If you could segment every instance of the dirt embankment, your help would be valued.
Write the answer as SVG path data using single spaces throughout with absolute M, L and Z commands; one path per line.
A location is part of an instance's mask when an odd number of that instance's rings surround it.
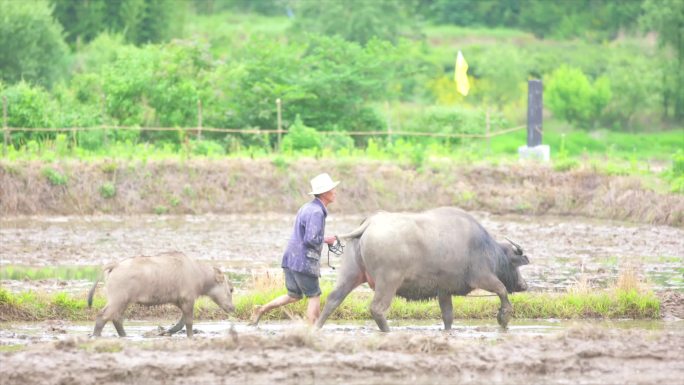
M 679 383 L 684 375 L 684 335 L 676 332 L 649 332 L 583 327 L 553 335 L 516 337 L 503 335 L 494 340 L 465 339 L 454 333 L 429 334 L 401 333 L 358 335 L 334 335 L 324 332 L 313 333 L 306 330 L 298 330 L 279 335 L 229 332 L 225 337 L 189 340 L 175 339 L 137 344 L 122 340 L 101 340 L 89 342 L 82 338 L 67 339 L 53 344 L 40 344 L 21 351 L 0 353 L 0 384 L 56 384 L 73 383 L 102 385 L 128 383 L 171 384 L 247 383 L 254 384 L 278 383 L 283 384 L 407 384 L 450 383 L 515 384 L 538 383 L 553 384 L 598 383 L 605 384 L 628 383 L 632 384 Z
M 288 164 L 266 160 L 226 159 L 147 162 L 100 162 L 16 163 L 0 162 L 0 215 L 59 215 L 113 213 L 120 214 L 165 213 L 173 214 L 291 212 L 297 209 L 306 197 L 309 178 L 325 170 L 341 181 L 336 211 L 342 214 L 367 213 L 377 210 L 412 211 L 443 205 L 454 205 L 470 210 L 481 210 L 494 213 L 551 214 L 568 214 L 684 227 L 684 196 L 658 193 L 644 186 L 638 177 L 610 176 L 583 169 L 559 173 L 546 165 L 473 166 L 449 163 L 432 163 L 420 171 L 408 166 L 384 162 L 363 162 L 303 159 Z

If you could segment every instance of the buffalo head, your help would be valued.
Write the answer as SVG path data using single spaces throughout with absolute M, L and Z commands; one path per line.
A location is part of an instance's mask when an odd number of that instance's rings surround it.
M 510 243 L 500 243 L 505 252 L 507 260 L 510 262 L 505 275 L 507 279 L 503 280 L 504 285 L 509 293 L 525 291 L 528 289 L 528 285 L 519 272 L 518 268 L 529 263 L 529 259 L 524 253 L 522 247 L 505 236 L 505 239 Z

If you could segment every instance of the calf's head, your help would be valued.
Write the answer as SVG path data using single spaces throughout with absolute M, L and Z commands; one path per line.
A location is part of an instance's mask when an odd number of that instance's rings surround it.
M 519 271 L 519 267 L 524 265 L 529 264 L 529 259 L 524 253 L 521 246 L 507 238 L 505 238 L 509 243 L 500 243 L 505 252 L 508 263 L 508 266 L 504 268 L 506 279 L 503 280 L 504 285 L 509 293 L 525 291 L 528 289 L 528 285 L 522 276 Z
M 216 267 L 214 267 L 214 278 L 213 284 L 206 294 L 222 309 L 227 312 L 233 312 L 235 308 L 232 301 L 233 286 L 222 272 Z

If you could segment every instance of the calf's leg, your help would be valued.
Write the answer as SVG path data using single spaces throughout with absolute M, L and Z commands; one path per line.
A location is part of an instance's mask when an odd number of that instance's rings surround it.
M 126 334 L 123 327 L 123 317 L 119 317 L 117 318 L 112 320 L 114 326 L 120 338 L 121 337 L 126 337 Z
M 121 315 L 126 308 L 128 303 L 120 302 L 109 302 L 97 316 L 93 336 L 97 337 L 101 336 L 102 331 L 107 322 L 120 319 Z M 115 323 L 118 333 L 121 337 L 121 333 Z
M 187 337 L 192 338 L 193 336 L 193 319 L 194 301 L 189 301 L 181 304 L 181 310 L 183 313 L 183 317 L 186 329 Z
M 167 330 L 166 330 L 165 334 L 170 335 L 172 335 L 176 333 L 182 329 L 185 325 L 184 315 L 181 315 L 181 316 L 178 322 L 172 327 Z

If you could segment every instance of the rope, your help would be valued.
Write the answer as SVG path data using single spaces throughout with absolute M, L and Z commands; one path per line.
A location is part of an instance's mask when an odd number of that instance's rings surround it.
M 121 126 L 101 125 L 103 126 L 87 127 L 45 128 L 25 128 L 7 127 L 3 129 L 8 133 L 15 132 L 67 132 L 88 131 L 108 129 L 114 130 L 155 131 L 166 131 L 205 132 L 233 133 L 240 134 L 287 134 L 288 130 L 266 129 L 235 129 L 227 128 L 197 127 L 180 128 L 164 127 L 127 127 Z M 527 126 L 519 126 L 485 134 L 434 133 L 428 132 L 396 131 L 319 131 L 318 133 L 324 135 L 374 136 L 382 135 L 401 136 L 430 137 L 455 138 L 489 138 L 498 136 L 523 129 Z
M 339 238 L 335 235 L 336 241 L 333 245 L 328 244 L 328 253 L 327 257 L 328 261 L 327 260 L 328 266 L 333 270 L 337 269 L 334 266 L 330 265 L 330 254 L 331 252 L 339 257 L 342 253 L 343 255 L 344 246 L 341 242 Z

